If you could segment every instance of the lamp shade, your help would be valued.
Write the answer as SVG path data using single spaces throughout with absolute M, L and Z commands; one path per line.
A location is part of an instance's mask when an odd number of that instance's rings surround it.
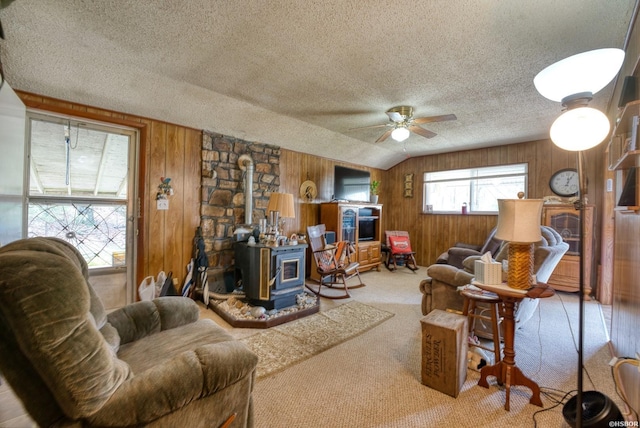
M 294 202 L 293 195 L 289 193 L 271 193 L 267 210 L 268 212 L 275 211 L 279 212 L 280 217 L 285 218 L 295 218 Z
M 393 130 L 391 134 L 392 139 L 396 141 L 401 142 L 405 140 L 410 136 L 410 132 L 407 128 L 403 127 L 398 127 Z
M 533 243 L 541 240 L 540 226 L 543 202 L 543 199 L 499 199 L 498 202 L 499 211 L 496 238 L 510 242 L 523 243 Z
M 541 95 L 553 101 L 559 102 L 568 96 L 586 92 L 594 94 L 602 89 L 616 76 L 623 62 L 625 54 L 623 50 L 615 48 L 605 48 L 585 52 L 568 57 L 549 66 L 538 73 L 534 79 L 534 85 Z
M 554 144 L 565 150 L 572 151 L 587 150 L 599 144 L 609 135 L 610 125 L 609 121 L 605 114 L 598 110 L 593 108 L 583 106 L 568 110 L 555 120 L 550 129 L 550 137 Z

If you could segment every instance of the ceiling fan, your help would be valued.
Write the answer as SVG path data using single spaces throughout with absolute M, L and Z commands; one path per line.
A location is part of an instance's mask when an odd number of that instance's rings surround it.
M 422 136 L 426 138 L 431 138 L 436 136 L 437 134 L 420 126 L 420 124 L 454 120 L 458 118 L 453 114 L 415 118 L 413 118 L 413 107 L 407 106 L 398 106 L 390 109 L 386 112 L 391 123 L 380 125 L 376 125 L 358 128 L 353 129 L 359 129 L 383 127 L 390 128 L 377 139 L 376 143 L 382 142 L 390 136 L 396 141 L 401 142 L 407 139 L 411 132 Z

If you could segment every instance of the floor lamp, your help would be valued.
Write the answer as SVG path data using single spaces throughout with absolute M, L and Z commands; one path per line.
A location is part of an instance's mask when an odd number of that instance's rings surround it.
M 607 48 L 585 52 L 566 58 L 547 67 L 535 76 L 534 84 L 539 93 L 552 101 L 561 102 L 567 110 L 553 122 L 550 131 L 550 137 L 554 144 L 565 150 L 577 152 L 577 166 L 579 181 L 578 200 L 575 207 L 580 210 L 579 305 L 579 316 L 577 394 L 564 405 L 563 414 L 566 422 L 573 427 L 608 427 L 612 421 L 622 421 L 622 416 L 618 408 L 609 398 L 597 391 L 583 391 L 583 384 L 584 260 L 583 243 L 585 234 L 584 215 L 584 200 L 586 193 L 586 179 L 582 152 L 600 144 L 609 134 L 610 124 L 606 115 L 598 110 L 587 106 L 594 94 L 609 84 L 617 74 L 624 59 L 624 50 Z

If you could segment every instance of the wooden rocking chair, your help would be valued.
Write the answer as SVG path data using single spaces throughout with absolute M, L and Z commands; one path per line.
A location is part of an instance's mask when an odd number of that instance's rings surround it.
M 361 279 L 358 269 L 360 263 L 351 261 L 351 257 L 353 252 L 352 244 L 347 241 L 340 241 L 333 244 L 326 244 L 325 237 L 325 224 L 314 226 L 309 226 L 307 229 L 309 241 L 313 257 L 316 263 L 317 271 L 320 276 L 317 287 L 306 284 L 307 288 L 317 295 L 323 297 L 334 299 L 350 298 L 349 288 L 359 288 L 365 286 Z M 323 286 L 328 288 L 344 291 L 340 294 L 327 294 L 321 290 Z M 356 275 L 360 283 L 353 286 L 348 286 L 347 281 Z

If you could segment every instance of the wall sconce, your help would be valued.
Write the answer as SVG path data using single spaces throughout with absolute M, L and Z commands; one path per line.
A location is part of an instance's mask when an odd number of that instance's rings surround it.
M 161 183 L 158 187 L 158 191 L 156 195 L 157 207 L 158 210 L 169 210 L 169 202 L 168 197 L 174 194 L 172 187 L 170 184 L 171 178 L 161 177 Z

